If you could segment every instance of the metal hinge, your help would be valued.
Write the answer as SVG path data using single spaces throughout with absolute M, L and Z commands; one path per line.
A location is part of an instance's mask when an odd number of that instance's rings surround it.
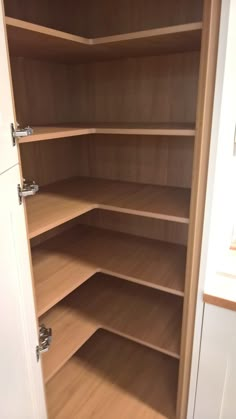
M 40 355 L 40 353 L 43 353 L 48 351 L 51 344 L 52 338 L 52 329 L 50 328 L 46 328 L 44 324 L 43 324 L 39 326 L 39 345 L 36 346 L 36 355 L 37 361 L 39 361 Z
M 21 129 L 17 128 L 19 127 L 17 126 L 16 130 L 13 123 L 11 123 L 11 130 L 13 146 L 17 145 L 16 144 L 16 138 L 28 136 L 33 134 L 33 129 L 29 126 L 25 128 Z
M 22 187 L 19 183 L 17 187 L 18 189 L 19 203 L 22 204 L 22 199 L 26 197 L 34 195 L 39 191 L 39 186 L 34 182 L 36 181 L 26 181 L 24 178 L 23 182 L 23 186 Z

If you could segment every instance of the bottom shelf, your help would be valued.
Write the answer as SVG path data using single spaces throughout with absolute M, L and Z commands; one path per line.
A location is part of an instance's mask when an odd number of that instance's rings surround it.
M 107 419 L 133 418 L 138 419 L 154 419 L 175 418 L 175 409 L 177 390 L 178 368 L 178 361 L 158 352 L 105 331 L 99 330 L 93 336 L 65 365 L 50 381 L 46 387 L 49 419 L 81 418 L 86 419 L 96 418 Z
M 179 359 L 182 315 L 182 298 L 173 295 L 148 288 L 112 277 L 101 274 L 97 274 L 40 318 L 40 324 L 49 324 L 53 331 L 53 339 L 50 351 L 43 355 L 43 367 L 45 383 L 49 381 L 68 360 L 97 330 L 101 328 L 127 338 Z

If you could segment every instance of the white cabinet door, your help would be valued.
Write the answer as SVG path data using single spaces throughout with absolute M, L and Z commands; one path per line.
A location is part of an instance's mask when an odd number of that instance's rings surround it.
M 19 205 L 17 190 L 17 185 L 20 179 L 19 166 L 17 165 L 0 176 L 0 297 L 1 301 L 0 308 L 1 327 L 0 332 L 1 339 L 0 348 L 0 419 L 46 419 L 45 401 L 41 367 L 41 361 L 37 363 L 36 354 L 36 347 L 38 343 L 38 328 L 35 314 L 34 299 L 32 290 L 31 269 L 28 246 L 23 205 Z
M 205 307 L 199 369 L 194 419 L 236 419 L 236 312 L 218 307 L 206 304 Z
M 5 25 L 4 20 L 4 11 L 3 2 L 4 1 L 0 0 L 0 174 L 11 167 L 17 163 L 18 159 L 17 150 L 17 146 L 13 147 L 11 133 L 11 123 L 14 123 L 14 108 L 11 84 L 11 80 L 9 64 L 8 49 L 6 41 Z

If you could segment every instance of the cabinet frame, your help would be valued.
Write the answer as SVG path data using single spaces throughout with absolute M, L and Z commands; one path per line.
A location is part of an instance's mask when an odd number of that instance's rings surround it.
M 200 68 L 199 93 L 198 97 L 197 112 L 195 146 L 193 169 L 193 175 L 192 190 L 190 210 L 190 220 L 186 272 L 186 282 L 183 315 L 179 379 L 177 405 L 177 417 L 181 419 L 186 417 L 189 392 L 190 377 L 196 308 L 200 263 L 202 240 L 205 205 L 210 144 L 214 96 L 218 47 L 219 30 L 221 10 L 221 0 L 213 0 L 204 2 L 203 29 Z
M 193 331 L 194 327 L 198 281 L 202 238 L 207 176 L 210 141 L 211 125 L 213 104 L 218 41 L 219 24 L 221 5 L 221 0 L 213 0 L 209 1 L 205 1 L 203 23 L 200 74 L 199 89 L 198 87 L 197 120 L 193 172 L 192 193 L 190 215 L 190 228 L 189 228 L 185 291 L 181 351 L 178 393 L 177 404 L 177 417 L 181 419 L 186 417 L 189 386 L 191 361 L 193 345 Z

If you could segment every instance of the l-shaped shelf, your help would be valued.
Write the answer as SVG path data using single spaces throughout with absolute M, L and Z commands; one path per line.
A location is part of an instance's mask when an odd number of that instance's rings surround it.
M 152 123 L 147 124 L 133 123 L 93 123 L 95 124 L 87 123 L 82 124 L 68 124 L 52 126 L 33 127 L 33 134 L 25 137 L 19 137 L 19 144 L 56 139 L 93 134 L 106 134 L 135 135 L 168 136 L 180 136 L 195 137 L 195 127 L 193 123 Z
M 100 328 L 107 330 L 179 359 L 182 312 L 182 298 L 135 284 L 99 274 L 89 280 L 48 312 L 39 320 L 43 323 L 48 324 L 53 328 L 54 338 L 53 346 L 43 359 L 44 377 L 46 382 L 53 376 L 84 343 Z M 63 344 L 60 343 L 63 336 Z M 154 328 L 149 326 L 155 324 Z
M 133 282 L 180 296 L 184 296 L 184 289 L 186 254 L 186 246 L 174 244 L 92 227 L 78 225 L 69 231 L 53 238 L 32 249 L 32 256 L 38 317 L 43 314 L 89 278 L 98 272 L 118 277 Z
M 94 417 L 94 412 L 99 412 L 99 416 L 103 418 L 133 418 L 140 419 L 147 418 L 157 419 L 166 418 L 173 419 L 177 417 L 175 411 L 179 361 L 108 332 L 99 330 L 66 364 L 47 385 L 48 413 L 50 419 L 56 418 L 70 418 L 74 417 L 89 418 Z M 89 403 L 85 403 L 89 398 Z
M 201 42 L 202 22 L 197 22 L 143 31 L 91 39 L 63 32 L 9 17 L 6 17 L 7 32 L 10 52 L 11 55 L 40 59 L 48 59 L 63 62 L 84 62 L 94 60 L 104 60 L 125 57 L 155 55 L 200 50 Z
M 32 238 L 45 232 L 83 214 L 97 208 L 123 213 L 131 214 L 187 224 L 189 223 L 190 190 L 182 188 L 171 187 L 141 184 L 92 178 L 81 177 L 70 179 L 55 183 L 43 188 L 33 197 L 29 197 L 26 202 L 29 231 L 29 238 Z

